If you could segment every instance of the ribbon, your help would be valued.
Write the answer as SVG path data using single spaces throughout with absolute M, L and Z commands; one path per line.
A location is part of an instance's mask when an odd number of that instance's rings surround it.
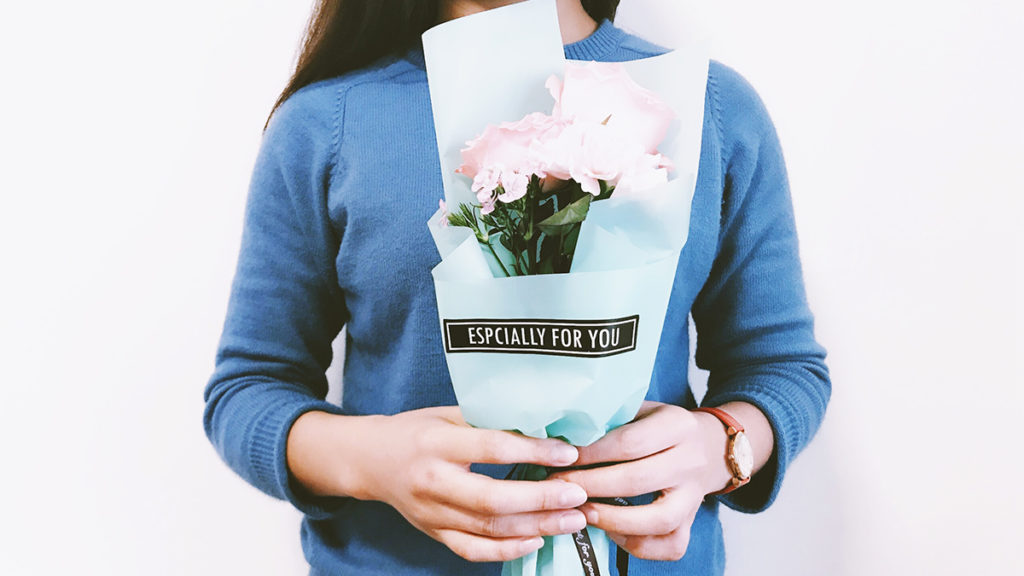
M 577 550 L 583 570 L 584 576 L 601 576 L 599 568 L 595 560 L 592 555 L 593 547 L 586 526 L 579 531 L 572 534 L 573 540 Z
M 629 557 L 629 553 L 621 547 L 617 546 L 616 563 L 617 570 L 620 576 L 627 576 L 628 572 Z M 619 497 L 613 498 L 593 498 L 590 500 L 600 503 L 618 506 L 631 506 L 632 504 L 626 499 Z

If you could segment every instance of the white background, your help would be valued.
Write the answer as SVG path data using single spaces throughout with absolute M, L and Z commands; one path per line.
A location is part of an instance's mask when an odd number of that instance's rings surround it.
M 295 512 L 249 487 L 223 465 L 201 431 L 202 389 L 211 372 L 239 243 L 245 194 L 265 115 L 286 80 L 308 12 L 308 2 L 253 0 L 97 1 L 6 3 L 0 10 L 0 275 L 0 310 L 1 574 L 129 575 L 304 574 Z M 676 33 L 709 35 L 717 58 L 736 68 L 756 86 L 776 122 L 789 167 L 808 291 L 820 339 L 829 350 L 834 390 L 822 431 L 793 465 L 780 497 L 766 513 L 750 516 L 724 512 L 730 576 L 1007 574 L 1019 565 L 1021 490 L 1021 238 L 1019 219 L 1024 182 L 1023 52 L 1024 10 L 1019 2 L 994 0 L 720 1 L 623 0 L 620 23 L 670 45 Z

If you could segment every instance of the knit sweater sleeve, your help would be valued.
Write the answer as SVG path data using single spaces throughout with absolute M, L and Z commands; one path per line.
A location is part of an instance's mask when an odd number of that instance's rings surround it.
M 327 215 L 327 192 L 332 172 L 337 169 L 338 107 L 337 90 L 315 85 L 295 94 L 277 110 L 264 134 L 248 190 L 241 245 L 213 373 L 205 389 L 204 427 L 207 435 L 225 462 L 246 481 L 273 497 L 289 501 L 312 518 L 326 517 L 346 499 L 317 497 L 303 491 L 288 472 L 285 450 L 288 433 L 296 418 L 312 409 L 340 413 L 338 406 L 325 401 L 327 386 L 325 372 L 332 359 L 332 342 L 341 329 L 348 315 L 333 270 L 338 243 Z
M 721 144 L 724 189 L 717 254 L 708 280 L 695 301 L 692 311 L 698 334 L 696 360 L 698 366 L 709 371 L 708 389 L 701 405 L 716 406 L 735 400 L 755 404 L 767 417 L 773 430 L 775 447 L 767 463 L 746 486 L 718 498 L 731 508 L 751 514 L 766 509 L 776 498 L 787 468 L 819 429 L 832 390 L 824 350 L 814 339 L 812 315 L 805 296 L 792 204 L 783 157 L 775 129 L 760 98 L 740 74 L 713 61 L 709 89 Z

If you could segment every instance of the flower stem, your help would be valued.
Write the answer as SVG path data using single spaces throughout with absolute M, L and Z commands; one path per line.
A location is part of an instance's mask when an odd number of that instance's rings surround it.
M 511 276 L 501 260 L 498 256 L 492 245 L 490 244 L 490 240 L 486 244 L 488 248 L 492 254 L 499 264 L 506 277 L 510 277 Z

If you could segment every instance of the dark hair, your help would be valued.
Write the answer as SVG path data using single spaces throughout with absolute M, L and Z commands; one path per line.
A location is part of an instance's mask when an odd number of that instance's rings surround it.
M 439 0 L 318 0 L 307 27 L 295 70 L 288 83 L 271 110 L 271 116 L 281 104 L 301 88 L 318 81 L 334 77 L 366 66 L 386 55 L 402 53 L 419 42 L 421 34 L 438 22 Z M 614 19 L 619 0 L 582 0 L 583 7 L 594 20 Z

